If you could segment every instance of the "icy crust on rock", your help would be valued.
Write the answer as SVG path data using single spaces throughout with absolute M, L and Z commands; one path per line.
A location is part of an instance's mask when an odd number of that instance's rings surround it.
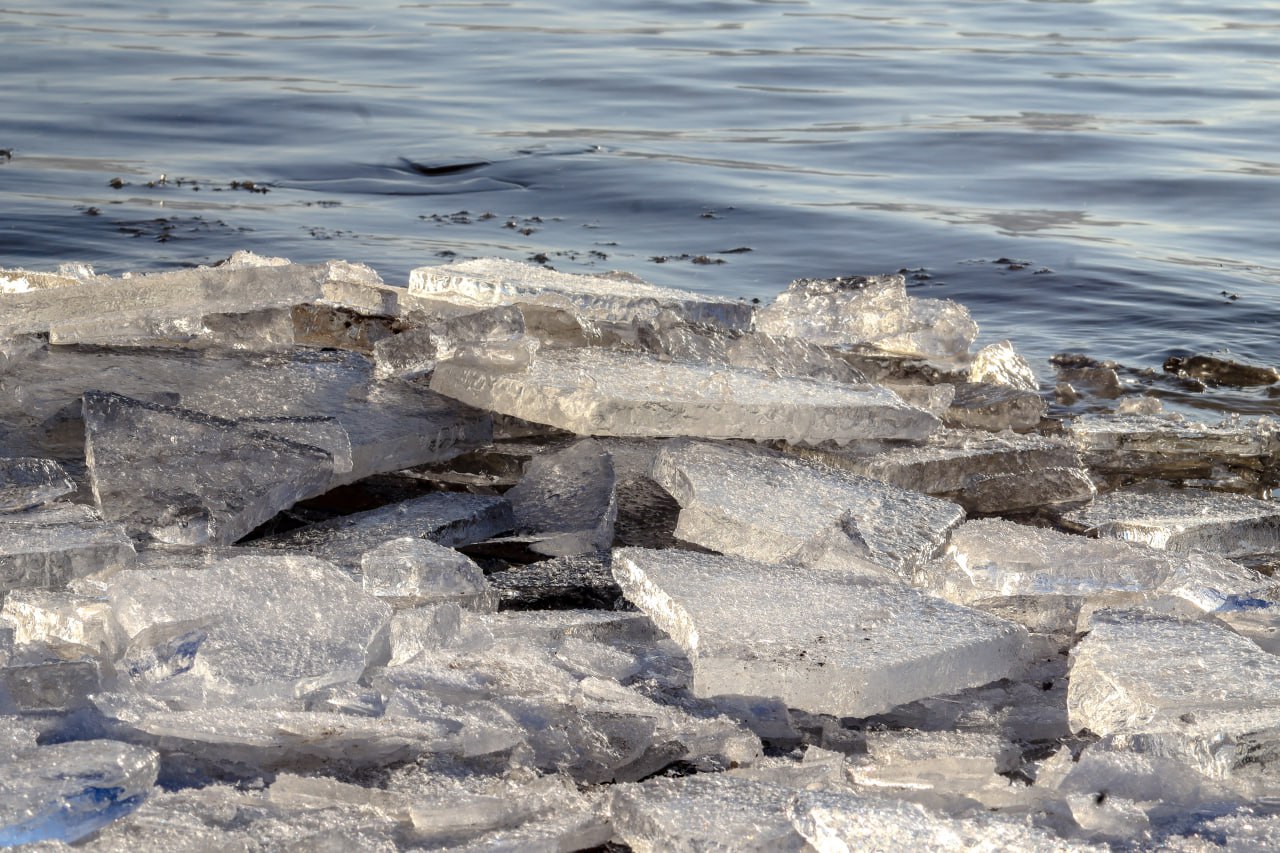
M 1139 603 L 1165 596 L 1179 599 L 1202 611 L 1232 610 L 1241 601 L 1258 599 L 1274 590 L 1275 585 L 1262 575 L 1219 556 L 1201 552 L 1168 552 L 1122 541 L 1091 539 L 997 519 L 970 520 L 953 531 L 944 556 L 922 567 L 916 574 L 916 585 L 953 601 L 969 604 L 994 597 L 1041 596 L 1077 597 L 1095 603 Z M 1082 600 L 1064 605 L 1071 611 L 1078 611 Z
M 135 548 L 123 525 L 105 522 L 93 508 L 83 505 L 59 502 L 22 512 L 0 514 L 0 592 L 18 588 L 59 589 L 77 577 L 131 565 L 136 558 Z
M 0 756 L 0 846 L 8 847 L 46 841 L 77 842 L 136 809 L 150 794 L 158 774 L 158 757 L 153 750 L 109 740 L 89 740 L 31 748 L 13 756 Z
M 53 460 L 27 457 L 0 457 L 0 513 L 20 511 L 34 508 L 52 501 L 75 490 L 75 485 L 61 466 Z
M 899 448 L 871 455 L 837 447 L 791 448 L 800 456 L 819 460 L 873 479 L 954 501 L 970 512 L 991 513 L 1040 508 L 1045 505 L 1087 501 L 1097 492 L 1073 447 L 1051 438 L 1007 432 L 994 434 L 980 431 L 944 430 L 932 436 L 924 446 Z
M 964 519 L 964 511 L 955 504 L 824 465 L 753 447 L 673 440 L 655 458 L 650 475 L 682 505 L 676 537 L 718 551 L 767 562 L 794 562 L 905 574 L 943 548 L 949 531 Z
M 1215 778 L 1246 768 L 1274 772 L 1280 743 L 1280 659 L 1220 624 L 1207 621 L 1188 621 L 1147 612 L 1118 610 L 1093 615 L 1088 636 L 1073 649 L 1068 694 L 1068 708 L 1072 728 L 1118 739 L 1133 750 L 1179 758 Z
M 607 551 L 612 544 L 618 509 L 615 474 L 611 455 L 596 440 L 584 439 L 561 450 L 541 454 L 531 459 L 519 483 L 504 494 L 512 505 L 518 531 L 539 537 L 530 547 L 535 552 L 552 556 L 572 556 Z
M 334 455 L 317 447 L 286 440 L 269 431 L 179 408 L 155 405 L 114 394 L 91 392 L 84 394 L 86 456 L 95 502 L 106 520 L 124 522 L 130 530 L 166 543 L 230 545 L 284 508 L 326 491 L 334 475 Z
M 280 551 L 309 554 L 329 561 L 351 572 L 358 572 L 364 554 L 392 540 L 408 537 L 427 539 L 444 546 L 469 544 L 494 537 L 510 530 L 514 524 L 510 503 L 502 497 L 449 492 L 439 492 L 364 512 L 344 516 L 249 542 L 250 547 Z
M 877 386 L 852 386 L 800 378 L 772 376 L 749 370 L 682 363 L 665 363 L 646 356 L 595 349 L 539 351 L 525 367 L 513 369 L 459 359 L 438 363 L 431 381 L 431 389 L 468 404 L 585 435 L 648 437 L 682 435 L 722 438 L 784 439 L 794 442 L 875 438 L 922 440 L 940 425 L 932 415 L 903 403 L 894 393 Z
M 1242 495 L 1189 488 L 1163 491 L 1123 490 L 1100 495 L 1090 506 L 1064 513 L 1063 522 L 1071 527 L 1101 537 L 1116 538 L 1173 551 L 1200 549 L 1232 558 L 1280 551 L 1280 506 L 1273 502 L 1254 499 Z
M 530 302 L 568 309 L 592 320 L 623 321 L 654 318 L 661 310 L 670 311 L 686 322 L 711 324 L 727 329 L 747 330 L 751 326 L 753 310 L 751 304 L 646 283 L 632 277 L 612 277 L 565 274 L 534 265 L 498 259 L 478 259 L 444 266 L 416 268 L 410 274 L 408 290 L 411 295 L 431 297 L 479 307 Z
M 797 280 L 769 306 L 759 312 L 756 319 L 757 330 L 768 334 L 796 338 L 818 344 L 835 346 L 870 344 L 888 352 L 928 357 L 955 358 L 965 356 L 979 330 L 963 306 L 949 300 L 922 299 L 908 296 L 902 275 L 884 275 L 816 280 Z
M 694 695 L 741 694 L 779 697 L 789 706 L 839 716 L 867 716 L 916 699 L 984 684 L 1017 672 L 1022 667 L 1026 630 L 1012 623 L 922 594 L 897 582 L 798 567 L 758 563 L 734 557 L 683 552 L 625 548 L 614 551 L 614 573 L 625 595 L 683 647 L 694 666 Z

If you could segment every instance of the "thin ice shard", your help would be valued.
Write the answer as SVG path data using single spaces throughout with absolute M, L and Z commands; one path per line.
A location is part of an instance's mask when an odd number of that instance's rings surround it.
M 590 439 L 584 439 L 564 449 L 535 456 L 528 465 L 520 482 L 504 495 L 512 504 L 518 531 L 533 534 L 539 539 L 530 546 L 533 551 L 551 556 L 571 556 L 606 551 L 612 544 L 617 511 L 616 480 L 611 456 L 600 443 Z
M 48 506 L 17 513 L 0 514 L 0 591 L 22 588 L 59 589 L 74 579 L 98 572 L 130 565 L 136 559 L 135 549 L 122 524 L 103 523 L 100 515 L 87 505 L 56 503 Z
M 788 706 L 838 716 L 863 716 L 883 712 L 904 702 L 984 684 L 1010 675 L 1022 668 L 1026 631 L 1013 623 L 927 596 L 896 582 L 799 567 L 762 564 L 738 558 L 688 552 L 616 549 L 613 571 L 626 596 L 684 648 L 694 666 L 694 695 L 743 694 L 780 697 Z
M 1074 447 L 1061 441 L 1034 435 L 945 430 L 933 435 L 925 446 L 895 449 L 871 455 L 827 445 L 817 449 L 793 449 L 800 456 L 817 459 L 877 480 L 954 501 L 970 512 L 994 513 L 1088 500 L 1097 492 Z
M 770 562 L 838 563 L 844 559 L 873 564 L 891 572 L 904 573 L 941 551 L 949 531 L 963 520 L 964 511 L 955 504 L 830 467 L 755 448 L 700 442 L 677 441 L 666 445 L 653 462 L 652 477 L 678 500 L 682 507 L 676 537 L 718 551 Z
M 76 842 L 135 810 L 151 792 L 159 769 L 158 755 L 152 750 L 109 740 L 90 740 L 39 747 L 8 761 L 0 761 L 0 846 L 8 847 L 45 841 Z
M 251 426 L 187 410 L 150 404 L 113 394 L 85 393 L 86 454 L 96 503 L 108 520 L 123 521 L 134 530 L 166 543 L 230 545 L 284 508 L 325 491 L 334 475 L 334 456 L 319 448 L 290 441 Z
M 391 540 L 407 536 L 426 539 L 447 546 L 471 544 L 509 531 L 514 525 L 510 504 L 502 497 L 441 492 L 429 494 L 407 501 L 326 521 L 277 535 L 254 540 L 249 544 L 254 547 L 310 554 L 330 561 L 352 572 L 360 570 L 362 554 Z
M 567 309 L 590 319 L 616 321 L 654 318 L 661 309 L 669 311 L 688 323 L 708 323 L 728 329 L 746 330 L 750 327 L 753 307 L 748 303 L 653 285 L 631 278 L 564 274 L 533 265 L 497 259 L 481 259 L 444 266 L 417 268 L 410 273 L 409 293 L 479 307 L 530 302 Z
M 1249 764 L 1274 767 L 1280 744 L 1280 659 L 1221 625 L 1206 621 L 1188 621 L 1136 611 L 1106 611 L 1093 615 L 1090 633 L 1073 651 L 1068 694 L 1068 709 L 1073 730 L 1087 729 L 1098 735 L 1120 737 L 1139 751 L 1179 757 L 1212 777 L 1221 777 Z
M 50 502 L 75 490 L 75 485 L 61 466 L 54 460 L 25 457 L 0 457 L 0 513 L 27 510 Z
M 432 378 L 431 389 L 473 405 L 585 435 L 642 436 L 692 435 L 715 438 L 781 438 L 794 442 L 869 438 L 921 440 L 939 426 L 934 416 L 903 403 L 895 394 L 877 386 L 851 386 L 806 379 L 773 377 L 753 371 L 661 362 L 645 356 L 596 349 L 540 351 L 524 369 L 505 369 L 457 360 L 439 363 Z
M 1071 527 L 1102 537 L 1113 537 L 1173 551 L 1201 549 L 1232 558 L 1280 550 L 1280 508 L 1273 502 L 1256 500 L 1242 495 L 1194 489 L 1156 491 L 1122 490 L 1101 495 L 1089 506 L 1066 513 L 1062 520 Z

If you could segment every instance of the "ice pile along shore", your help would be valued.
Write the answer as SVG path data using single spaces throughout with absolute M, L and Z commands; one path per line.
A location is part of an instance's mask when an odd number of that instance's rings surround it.
M 303 265 L 241 253 L 218 266 L 130 277 L 0 270 L 0 845 L 45 850 L 925 850 L 1276 849 L 1280 838 L 1280 593 L 1269 574 L 1280 553 L 1280 515 L 1270 499 L 1280 438 L 1267 420 L 1203 424 L 1168 414 L 1107 367 L 1064 358 L 1055 390 L 1005 341 L 973 351 L 978 329 L 962 305 L 910 295 L 899 275 L 797 281 L 767 308 L 654 286 L 626 275 L 578 276 L 500 260 L 415 269 L 407 288 L 385 285 L 371 268 L 343 262 Z

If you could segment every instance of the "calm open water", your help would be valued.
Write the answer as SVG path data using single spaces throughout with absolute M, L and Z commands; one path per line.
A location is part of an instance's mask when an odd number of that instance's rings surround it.
M 1171 353 L 1226 351 L 1237 359 L 1280 365 L 1280 3 L 1158 0 L 895 0 L 889 3 L 824 0 L 507 0 L 329 3 L 204 0 L 163 3 L 11 2 L 0 11 L 0 149 L 0 249 L 0 265 L 50 269 L 74 259 L 111 273 L 214 261 L 241 247 L 303 261 L 337 258 L 366 261 L 396 284 L 415 266 L 469 256 L 545 257 L 559 270 L 624 269 L 661 284 L 767 300 L 795 277 L 919 269 L 918 295 L 951 297 L 968 305 L 989 340 L 1010 337 L 1046 377 L 1045 356 L 1067 349 L 1155 368 Z M 1280 407 L 1259 396 L 1251 410 Z

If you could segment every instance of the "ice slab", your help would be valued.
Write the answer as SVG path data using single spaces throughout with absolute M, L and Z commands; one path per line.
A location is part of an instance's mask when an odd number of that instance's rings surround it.
M 1280 746 L 1280 659 L 1221 625 L 1206 621 L 1188 621 L 1143 612 L 1117 610 L 1094 613 L 1088 636 L 1073 649 L 1068 694 L 1068 709 L 1073 730 L 1120 738 L 1137 751 L 1179 758 L 1209 776 L 1220 778 L 1247 765 L 1274 768 L 1274 758 Z
M 451 357 L 464 344 L 489 342 L 500 343 L 513 341 L 524 335 L 526 328 L 523 314 L 514 306 L 499 306 L 455 317 L 436 320 L 424 327 L 413 329 L 377 342 L 374 346 L 376 373 L 381 378 L 393 376 L 409 377 L 431 372 L 440 359 Z
M 982 382 L 1006 386 L 1034 392 L 1038 390 L 1039 385 L 1031 365 L 1015 351 L 1011 342 L 1004 340 L 987 346 L 976 353 L 970 366 L 969 377 L 971 382 Z
M 361 558 L 363 584 L 366 592 L 402 607 L 452 602 L 472 607 L 491 610 L 496 608 L 496 595 L 490 592 L 482 570 L 474 561 L 451 548 L 421 538 L 401 537 L 384 543 L 364 553 Z
M 56 589 L 79 577 L 132 564 L 136 557 L 135 549 L 123 525 L 104 522 L 99 514 L 90 507 L 60 502 L 23 512 L 0 514 L 0 591 L 22 588 Z
M 763 564 L 726 556 L 626 548 L 614 551 L 614 573 L 626 596 L 683 647 L 694 665 L 694 695 L 743 694 L 780 697 L 790 707 L 840 716 L 867 716 L 916 699 L 975 686 L 1005 677 L 1022 669 L 1026 630 L 1012 623 L 926 595 L 895 582 L 793 566 Z
M 502 497 L 441 492 L 367 511 L 337 518 L 249 542 L 252 547 L 309 554 L 330 561 L 351 572 L 359 572 L 363 554 L 389 541 L 407 536 L 430 540 L 444 546 L 454 546 L 478 542 L 506 532 L 515 526 L 510 504 Z
M 757 332 L 743 335 L 728 341 L 726 345 L 726 356 L 729 364 L 737 367 L 776 372 L 780 375 L 809 377 L 822 380 L 852 384 L 862 384 L 867 382 L 865 375 L 843 359 L 812 342 Z
M 1034 435 L 945 430 L 933 435 L 925 446 L 894 449 L 870 456 L 852 449 L 824 446 L 816 449 L 796 448 L 796 454 L 819 460 L 883 482 L 955 501 L 970 512 L 991 513 L 1036 509 L 1045 505 L 1090 500 L 1097 492 L 1074 447 L 1061 441 Z
M 457 360 L 441 362 L 434 372 L 430 388 L 469 404 L 585 435 L 640 436 L 695 435 L 716 438 L 780 438 L 794 442 L 870 438 L 923 439 L 939 425 L 932 415 L 903 403 L 895 394 L 877 386 L 851 386 L 806 379 L 769 376 L 755 371 L 661 362 L 646 356 L 593 349 L 540 351 L 523 369 L 507 369 Z
M 326 450 L 284 439 L 266 430 L 188 410 L 151 404 L 114 394 L 91 392 L 85 394 L 86 454 L 95 501 L 107 520 L 124 522 L 131 530 L 168 543 L 229 545 L 295 502 L 325 492 L 334 476 L 334 457 Z
M 1097 540 L 995 519 L 970 520 L 953 531 L 945 556 L 921 568 L 915 579 L 920 586 L 947 599 L 968 604 L 983 601 L 986 608 L 992 597 L 1049 596 L 1080 599 L 1065 603 L 1069 618 L 1086 599 L 1093 605 L 1155 602 L 1160 595 L 1180 599 L 1200 611 L 1232 610 L 1235 602 L 1266 595 L 1273 584 L 1260 574 L 1214 554 L 1199 552 L 1168 552 L 1117 540 Z
M 0 693 L 6 706 L 21 713 L 34 712 L 64 713 L 84 709 L 88 704 L 88 698 L 102 688 L 102 667 L 99 660 L 87 654 L 88 650 L 78 650 L 75 646 L 47 647 L 42 644 L 15 647 L 16 652 L 0 670 Z
M 1046 411 L 1045 401 L 1035 392 L 1012 387 L 984 382 L 957 384 L 954 398 L 943 420 L 950 426 L 972 429 L 980 429 L 996 432 L 1009 429 L 1019 432 L 1024 432 L 1035 429 Z
M 109 603 L 102 598 L 62 591 L 35 589 L 15 589 L 9 591 L 0 610 L 0 620 L 14 628 L 14 641 L 19 644 L 42 644 L 53 647 L 83 647 L 101 659 L 113 660 L 122 642 Z
M 0 457 L 0 513 L 27 510 L 50 502 L 75 490 L 75 485 L 61 466 L 53 460 L 27 457 Z
M 632 278 L 576 275 L 557 272 L 533 265 L 497 259 L 479 259 L 445 266 L 417 268 L 410 273 L 408 293 L 480 307 L 529 302 L 567 309 L 593 320 L 622 321 L 653 318 L 661 310 L 668 310 L 686 322 L 707 323 L 729 329 L 747 330 L 751 325 L 753 308 L 749 303 L 653 285 Z
M 0 846 L 8 847 L 46 841 L 76 842 L 135 810 L 150 794 L 158 773 L 157 755 L 152 750 L 109 740 L 89 740 L 39 747 L 9 761 L 0 762 Z
M 1122 490 L 1099 495 L 1090 506 L 1064 513 L 1063 522 L 1073 528 L 1101 537 L 1117 538 L 1173 551 L 1199 549 L 1233 557 L 1280 551 L 1280 508 L 1274 502 L 1257 500 L 1243 495 L 1189 488 L 1157 491 Z
M 158 317 L 142 316 L 121 318 L 111 323 L 83 322 L 65 326 L 55 325 L 49 330 L 50 344 L 61 346 L 76 344 L 102 346 L 141 347 L 178 347 L 191 350 L 215 348 L 270 351 L 291 347 L 295 343 L 294 326 L 290 310 L 286 308 L 267 308 L 262 310 L 237 313 L 219 313 L 178 317 L 162 316 Z
M 392 608 L 363 591 L 333 565 L 310 557 L 274 555 L 229 559 L 202 570 L 135 570 L 117 574 L 109 580 L 107 594 L 116 618 L 130 640 L 128 674 L 140 687 L 176 697 L 174 701 L 214 701 L 214 697 L 240 698 L 296 696 L 327 685 L 358 679 L 383 641 Z
M 979 330 L 963 306 L 949 300 L 921 299 L 907 295 L 904 277 L 897 275 L 796 280 L 757 316 L 756 329 L 767 334 L 796 338 L 824 345 L 872 344 L 888 352 L 929 357 L 955 358 L 966 355 Z
M 676 537 L 714 550 L 769 562 L 787 561 L 870 567 L 905 574 L 943 549 L 949 531 L 963 519 L 964 511 L 955 504 L 816 463 L 750 447 L 677 440 L 666 445 L 653 461 L 652 478 L 670 492 L 682 506 Z
M 572 556 L 606 551 L 612 544 L 618 509 L 615 474 L 611 455 L 600 443 L 591 439 L 584 439 L 565 448 L 537 455 L 530 460 L 519 483 L 504 494 L 512 506 L 518 533 L 534 534 L 539 540 L 529 545 L 533 551 L 550 556 Z
M 615 839 L 638 853 L 663 853 L 667 851 L 741 851 L 745 853 L 779 853 L 811 849 L 793 827 L 784 810 L 795 792 L 777 785 L 715 773 L 674 779 L 660 778 L 640 784 L 614 786 L 610 793 L 609 810 Z
M 974 791 L 1001 779 L 996 775 L 1016 769 L 1021 764 L 1021 750 L 998 733 L 976 731 L 899 731 L 867 731 L 867 758 L 855 763 L 849 774 L 857 784 L 868 787 L 896 787 L 916 789 L 936 789 L 957 793 Z

